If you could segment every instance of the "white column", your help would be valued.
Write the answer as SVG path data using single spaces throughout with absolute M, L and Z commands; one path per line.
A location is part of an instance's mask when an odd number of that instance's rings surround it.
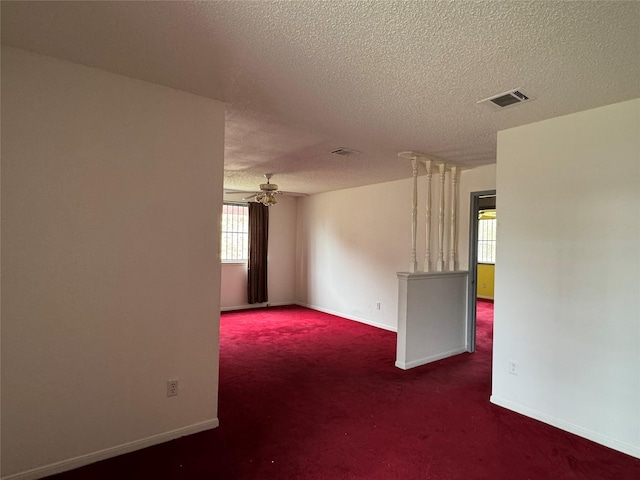
M 438 248 L 437 271 L 441 272 L 445 270 L 444 249 L 444 226 L 445 182 L 445 178 L 446 168 L 445 164 L 439 164 L 440 184 L 439 212 L 438 221 Z
M 412 159 L 413 191 L 412 212 L 412 228 L 411 233 L 412 237 L 411 252 L 411 259 L 409 269 L 410 274 L 418 271 L 416 244 L 417 230 L 417 192 L 418 164 L 417 157 L 413 156 Z
M 457 219 L 458 197 L 458 181 L 459 167 L 455 166 L 450 167 L 451 189 L 451 213 L 450 236 L 450 248 L 449 271 L 458 271 L 457 241 L 458 241 Z
M 427 174 L 426 179 L 426 226 L 425 249 L 425 254 L 423 270 L 425 272 L 431 272 L 431 210 L 432 194 L 432 186 L 433 160 L 426 160 L 425 165 Z

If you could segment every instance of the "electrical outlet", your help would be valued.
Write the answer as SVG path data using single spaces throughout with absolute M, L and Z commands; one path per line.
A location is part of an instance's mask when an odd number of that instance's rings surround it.
M 379 310 L 381 309 L 381 304 L 382 303 L 378 302 L 376 304 L 376 309 Z
M 514 375 L 518 375 L 519 366 L 518 362 L 511 360 L 509 362 L 509 373 Z
M 178 380 L 176 379 L 174 380 L 168 380 L 167 383 L 167 397 L 177 396 L 179 392 L 178 389 Z

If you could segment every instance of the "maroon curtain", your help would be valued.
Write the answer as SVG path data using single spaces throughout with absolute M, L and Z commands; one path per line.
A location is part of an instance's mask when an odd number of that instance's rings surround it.
M 247 291 L 249 304 L 268 302 L 267 277 L 268 224 L 269 220 L 268 207 L 256 202 L 252 202 L 248 204 L 249 220 L 249 248 L 248 271 L 248 286 Z

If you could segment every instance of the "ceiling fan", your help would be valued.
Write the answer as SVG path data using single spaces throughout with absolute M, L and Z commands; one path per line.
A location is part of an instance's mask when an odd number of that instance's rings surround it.
M 282 194 L 282 192 L 278 190 L 278 185 L 270 183 L 270 180 L 273 175 L 274 174 L 268 173 L 263 175 L 267 179 L 267 183 L 259 184 L 260 192 L 257 192 L 249 197 L 245 197 L 244 200 L 248 200 L 255 197 L 255 201 L 264 205 L 269 206 L 273 205 L 277 203 L 275 196 L 276 195 Z

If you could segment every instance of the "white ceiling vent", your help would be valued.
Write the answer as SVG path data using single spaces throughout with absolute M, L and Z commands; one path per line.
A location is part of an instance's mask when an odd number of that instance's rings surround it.
M 519 89 L 515 89 L 496 95 L 484 99 L 477 102 L 478 104 L 485 103 L 490 106 L 496 109 L 500 109 L 512 106 L 530 100 L 530 97 L 521 92 Z
M 355 155 L 359 154 L 360 152 L 356 150 L 341 147 L 337 149 L 330 152 L 332 154 L 344 156 L 348 156 Z

